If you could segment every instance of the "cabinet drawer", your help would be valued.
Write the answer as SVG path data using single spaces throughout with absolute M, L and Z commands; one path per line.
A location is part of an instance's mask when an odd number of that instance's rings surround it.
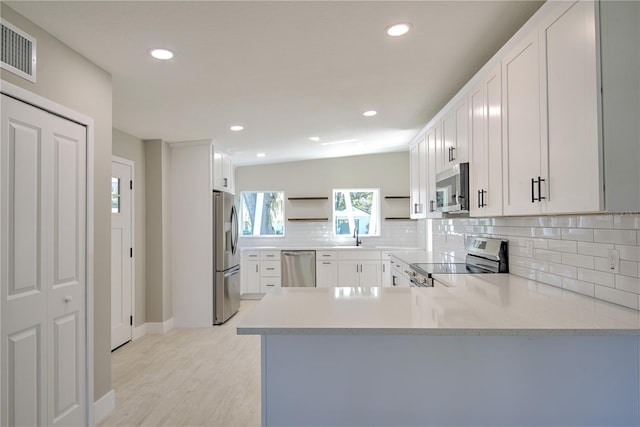
M 337 253 L 336 251 L 332 251 L 318 250 L 320 251 L 316 251 L 316 261 L 329 260 L 333 260 L 337 259 Z
M 247 250 L 242 252 L 242 258 L 248 260 L 258 260 L 260 256 L 258 251 L 251 250 Z
M 273 290 L 281 287 L 281 281 L 279 277 L 276 277 L 272 278 L 261 278 L 260 281 L 260 289 L 262 293 L 267 293 Z
M 281 265 L 280 261 L 261 261 L 260 264 L 260 273 L 261 277 L 281 277 Z
M 281 251 L 277 250 L 279 251 L 261 251 L 260 254 L 260 260 L 269 261 L 278 261 L 281 259 L 280 254 L 281 256 Z

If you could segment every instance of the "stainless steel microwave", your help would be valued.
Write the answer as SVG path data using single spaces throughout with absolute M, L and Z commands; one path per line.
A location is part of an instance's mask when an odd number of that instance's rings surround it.
M 469 205 L 470 201 L 469 194 L 469 163 L 461 163 L 441 172 L 436 175 L 436 201 L 435 212 L 455 214 L 462 214 L 469 213 Z

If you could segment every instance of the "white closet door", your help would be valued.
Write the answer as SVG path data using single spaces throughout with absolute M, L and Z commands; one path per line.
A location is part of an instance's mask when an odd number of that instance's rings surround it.
M 86 423 L 86 273 L 85 269 L 86 239 L 86 129 L 82 126 L 2 95 L 0 162 L 0 214 L 1 236 L 0 259 L 2 335 L 2 416 L 1 425 L 81 425 Z

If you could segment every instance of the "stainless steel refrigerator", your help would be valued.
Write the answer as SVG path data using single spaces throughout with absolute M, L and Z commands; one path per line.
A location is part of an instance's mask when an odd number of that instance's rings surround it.
M 213 314 L 214 324 L 222 324 L 238 311 L 240 304 L 240 259 L 238 247 L 238 238 L 239 234 L 238 217 L 233 195 L 223 192 L 213 191 L 213 240 L 214 244 L 213 253 L 214 274 L 213 289 Z

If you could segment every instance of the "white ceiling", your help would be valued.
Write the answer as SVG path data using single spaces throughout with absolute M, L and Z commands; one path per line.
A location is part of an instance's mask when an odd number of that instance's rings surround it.
M 240 165 L 406 150 L 408 142 L 429 120 L 540 6 L 541 2 L 515 1 L 234 1 L 4 1 L 11 7 L 113 75 L 113 126 L 138 138 L 180 141 L 211 138 Z M 413 31 L 399 38 L 391 38 L 383 32 L 390 23 L 410 21 Z M 175 51 L 175 58 L 164 64 L 148 56 L 149 48 L 164 47 Z M 246 130 L 234 133 L 228 129 L 231 124 L 243 124 Z M 366 118 L 361 113 L 371 109 L 379 111 L 376 117 Z M 322 146 L 322 142 L 352 140 L 356 141 Z M 256 158 L 257 152 L 267 153 L 265 158 Z M 319 142 L 309 140 L 313 135 L 321 138 Z

